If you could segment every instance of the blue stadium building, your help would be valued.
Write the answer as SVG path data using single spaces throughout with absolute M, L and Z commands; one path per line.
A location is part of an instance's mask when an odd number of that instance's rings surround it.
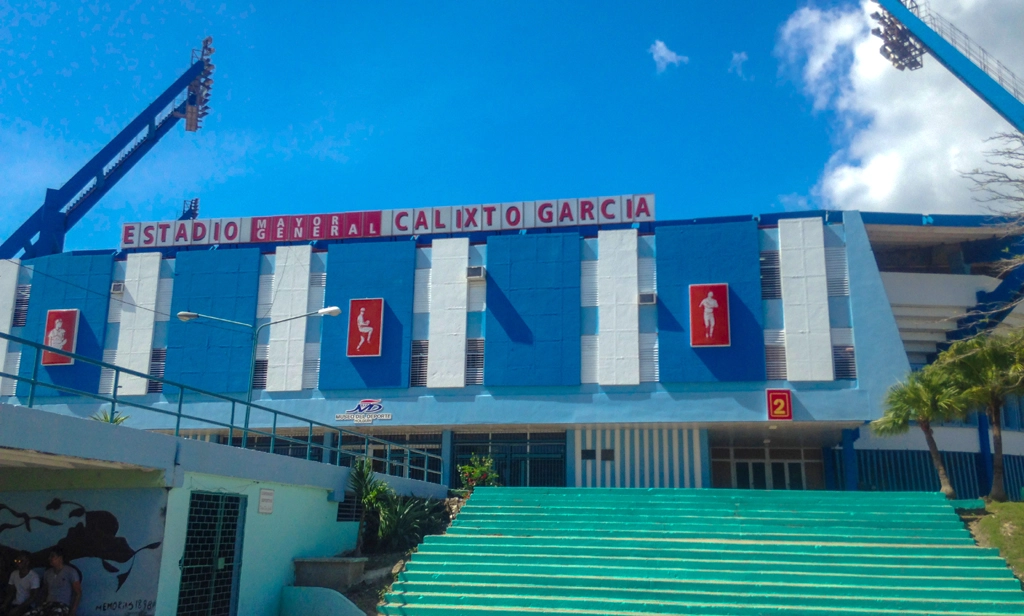
M 209 397 L 177 394 L 158 382 L 90 365 L 39 365 L 34 352 L 1 340 L 5 372 L 35 378 L 64 392 L 3 378 L 0 398 L 79 416 L 91 415 L 106 405 L 73 392 L 90 392 L 182 412 L 196 422 L 137 412 L 128 424 L 224 443 L 241 435 L 197 420 L 240 421 L 244 411 L 212 396 L 243 398 L 249 386 L 257 404 L 325 424 L 354 429 L 441 455 L 437 470 L 446 484 L 473 452 L 492 455 L 506 486 L 729 487 L 758 489 L 935 490 L 939 487 L 921 433 L 881 440 L 865 424 L 881 415 L 885 390 L 973 327 L 972 311 L 1018 296 L 1020 281 L 1001 277 L 995 265 L 1011 242 L 985 217 L 823 211 L 657 222 L 653 194 L 618 197 L 247 219 L 200 219 L 123 225 L 120 248 L 0 262 L 0 332 L 43 343 L 53 328 L 51 311 L 77 310 L 76 353 L 211 393 Z M 960 497 L 984 495 L 992 470 L 989 428 L 983 416 L 935 429 Z M 1015 402 L 1004 414 L 1008 493 L 1016 498 L 1024 481 L 1022 411 Z M 249 425 L 274 434 L 330 439 L 331 432 L 251 411 Z M 245 446 L 306 456 L 289 442 L 248 434 Z M 996 319 L 1003 328 L 1019 324 L 1018 310 Z M 338 318 L 321 314 L 332 305 L 342 309 Z M 378 457 L 407 455 L 380 450 Z

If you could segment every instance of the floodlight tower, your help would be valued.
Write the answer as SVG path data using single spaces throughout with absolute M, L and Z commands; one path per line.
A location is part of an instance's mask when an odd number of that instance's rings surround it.
M 925 52 L 929 53 L 1006 120 L 1018 131 L 1024 133 L 1024 83 L 1004 65 L 989 54 L 949 21 L 915 0 L 875 0 L 883 9 L 871 15 L 880 25 L 871 32 L 883 40 L 880 52 L 900 70 L 921 68 Z
M 193 50 L 191 66 L 68 181 L 59 189 L 47 189 L 43 204 L 8 238 L 0 245 L 0 259 L 41 257 L 62 252 L 67 231 L 83 218 L 94 205 L 181 119 L 185 119 L 185 131 L 197 131 L 208 113 L 214 66 L 211 60 L 214 50 L 211 37 L 206 37 L 200 50 Z M 184 211 L 183 217 L 196 218 L 198 207 Z

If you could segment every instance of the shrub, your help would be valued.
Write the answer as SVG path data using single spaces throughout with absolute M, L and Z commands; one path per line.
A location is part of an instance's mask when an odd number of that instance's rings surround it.
M 448 522 L 447 509 L 442 501 L 426 500 L 410 497 L 401 497 L 392 493 L 383 500 L 379 510 L 378 549 L 390 551 L 402 551 L 410 549 L 420 543 L 425 535 L 442 533 Z
M 459 475 L 463 488 L 472 491 L 475 487 L 482 486 L 500 486 L 498 475 L 494 468 L 494 463 L 492 458 L 488 456 L 483 457 L 473 454 L 468 464 L 458 466 Z

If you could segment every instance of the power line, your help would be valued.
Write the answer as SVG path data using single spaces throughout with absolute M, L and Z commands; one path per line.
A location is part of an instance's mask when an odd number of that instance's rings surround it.
M 35 268 L 30 268 L 19 261 L 8 258 L 2 259 L 14 264 L 21 268 L 31 272 L 33 276 L 38 275 L 51 279 L 63 284 L 109 300 L 113 300 L 132 307 L 161 316 L 167 317 L 169 322 L 173 317 L 173 315 L 142 306 L 121 298 L 117 298 L 110 294 L 105 294 L 56 276 L 40 271 Z M 199 321 L 195 324 L 234 333 L 238 333 L 242 330 L 225 327 L 209 321 Z

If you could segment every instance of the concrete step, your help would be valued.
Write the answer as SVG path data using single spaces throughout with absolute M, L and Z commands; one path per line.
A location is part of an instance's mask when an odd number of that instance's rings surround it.
M 575 596 L 587 596 L 594 590 L 635 595 L 637 590 L 652 591 L 670 598 L 693 593 L 732 593 L 746 596 L 777 595 L 832 598 L 840 602 L 855 597 L 876 600 L 963 602 L 973 604 L 981 601 L 1024 605 L 1024 595 L 1019 587 L 998 589 L 926 588 L 894 584 L 839 584 L 825 578 L 771 581 L 760 579 L 691 579 L 678 575 L 673 577 L 667 572 L 642 576 L 627 571 L 622 576 L 613 571 L 599 570 L 590 571 L 570 570 L 557 574 L 549 573 L 471 572 L 406 570 L 397 577 L 404 584 L 401 588 L 410 592 L 415 588 L 426 590 L 438 588 L 438 584 L 446 588 L 464 585 L 471 587 L 529 587 L 533 589 L 579 589 Z
M 643 589 L 614 589 L 574 586 L 535 586 L 512 584 L 493 585 L 475 584 L 414 584 L 397 581 L 387 599 L 389 603 L 423 605 L 473 606 L 488 607 L 592 610 L 596 613 L 613 613 L 617 610 L 664 614 L 772 614 L 784 609 L 820 610 L 832 613 L 861 614 L 886 613 L 890 614 L 1007 616 L 1024 614 L 1024 603 L 980 601 L 950 601 L 902 600 L 886 596 L 841 598 L 794 594 L 781 594 L 685 592 L 673 593 Z
M 927 547 L 919 545 L 907 545 L 881 552 L 874 546 L 824 544 L 819 542 L 795 542 L 760 545 L 754 542 L 669 542 L 658 540 L 642 540 L 613 537 L 521 537 L 464 535 L 447 534 L 426 537 L 421 550 L 456 551 L 471 547 L 478 550 L 486 548 L 507 553 L 529 553 L 539 548 L 557 550 L 562 553 L 573 553 L 578 550 L 582 553 L 608 555 L 621 554 L 690 556 L 711 559 L 762 558 L 766 555 L 804 559 L 825 558 L 842 559 L 846 562 L 888 562 L 894 564 L 926 561 L 937 567 L 948 562 L 958 567 L 985 566 L 994 558 L 998 559 L 998 550 L 967 545 Z
M 1007 568 L 969 569 L 964 572 L 948 567 L 940 570 L 921 568 L 879 568 L 867 566 L 855 567 L 838 565 L 777 563 L 759 562 L 752 564 L 742 563 L 690 562 L 662 559 L 596 559 L 591 557 L 557 558 L 532 555 L 516 557 L 497 555 L 471 554 L 466 555 L 417 553 L 415 561 L 406 564 L 406 570 L 419 573 L 441 573 L 445 572 L 562 575 L 572 574 L 611 577 L 649 577 L 696 580 L 714 580 L 773 583 L 820 581 L 825 584 L 856 586 L 887 586 L 895 588 L 938 588 L 969 590 L 985 589 L 1019 591 L 1020 584 Z

